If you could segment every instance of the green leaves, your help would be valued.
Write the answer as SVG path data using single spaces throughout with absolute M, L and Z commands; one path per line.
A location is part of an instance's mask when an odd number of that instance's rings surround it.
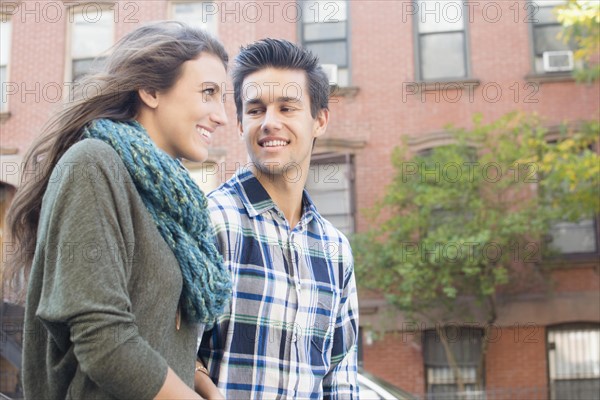
M 578 68 L 575 72 L 575 76 L 578 81 L 585 82 L 591 82 L 597 80 L 600 76 L 600 66 L 597 59 L 600 46 L 600 2 L 597 0 L 570 0 L 564 5 L 556 8 L 556 13 L 558 21 L 564 26 L 560 36 L 567 43 L 571 42 L 575 44 L 576 50 L 574 53 L 574 59 L 583 61 L 583 68 Z
M 471 319 L 470 315 L 451 315 L 460 299 L 473 299 L 490 315 L 495 315 L 493 298 L 500 287 L 517 278 L 520 282 L 537 282 L 545 264 L 544 257 L 551 252 L 547 245 L 548 232 L 554 222 L 566 219 L 575 220 L 600 213 L 599 187 L 600 165 L 598 154 L 588 148 L 599 137 L 600 129 L 598 122 L 583 123 L 577 129 L 564 127 L 552 143 L 538 116 L 519 113 L 512 113 L 485 125 L 482 116 L 476 114 L 472 130 L 447 127 L 454 144 L 435 148 L 419 154 L 412 154 L 406 144 L 396 149 L 392 158 L 395 174 L 382 199 L 368 215 L 373 229 L 355 236 L 353 245 L 356 261 L 358 285 L 385 293 L 390 302 L 409 314 L 446 310 L 447 318 Z

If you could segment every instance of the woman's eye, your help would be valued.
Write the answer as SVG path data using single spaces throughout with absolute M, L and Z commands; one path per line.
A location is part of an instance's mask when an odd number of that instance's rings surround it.
M 206 89 L 205 89 L 201 92 L 204 93 L 206 95 L 213 95 L 215 93 L 215 89 L 213 88 L 208 88 Z

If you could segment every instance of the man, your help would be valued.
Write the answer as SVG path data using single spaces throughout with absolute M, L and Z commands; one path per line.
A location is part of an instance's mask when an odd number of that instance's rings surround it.
M 234 289 L 230 312 L 221 318 L 213 329 L 204 334 L 198 355 L 227 399 L 297 398 L 358 398 L 357 375 L 357 359 L 358 307 L 351 249 L 345 236 L 320 215 L 304 189 L 308 174 L 312 149 L 316 138 L 325 133 L 329 117 L 328 103 L 329 83 L 316 57 L 295 44 L 283 40 L 265 39 L 243 48 L 237 58 L 233 76 L 239 133 L 244 140 L 252 162 L 250 168 L 237 174 L 209 196 L 209 208 L 221 251 L 232 274 Z

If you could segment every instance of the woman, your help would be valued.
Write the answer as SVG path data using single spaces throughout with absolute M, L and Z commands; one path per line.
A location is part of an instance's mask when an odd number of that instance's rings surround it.
M 204 161 L 214 131 L 227 123 L 221 89 L 226 79 L 227 54 L 219 42 L 201 31 L 176 22 L 162 22 L 144 26 L 128 34 L 114 46 L 103 71 L 79 85 L 88 92 L 58 115 L 26 156 L 26 169 L 46 172 L 22 183 L 12 204 L 8 220 L 13 240 L 19 244 L 21 257 L 12 261 L 13 277 L 28 276 L 24 331 L 23 378 L 25 397 L 32 399 L 105 399 L 109 398 L 138 399 L 147 398 L 190 399 L 199 397 L 190 386 L 211 399 L 220 396 L 214 384 L 194 365 L 199 324 L 212 323 L 230 297 L 232 283 L 213 244 L 205 197 L 178 159 Z

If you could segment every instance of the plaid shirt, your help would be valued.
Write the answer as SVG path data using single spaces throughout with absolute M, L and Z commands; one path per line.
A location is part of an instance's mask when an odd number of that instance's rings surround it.
M 358 399 L 357 368 L 358 306 L 351 250 L 346 237 L 320 216 L 307 193 L 303 194 L 303 213 L 298 225 L 291 230 L 284 216 L 252 173 L 246 170 L 238 174 L 209 195 L 209 208 L 221 252 L 232 274 L 234 291 L 230 312 L 221 317 L 213 329 L 204 333 L 199 352 L 212 377 L 227 399 L 318 398 Z

